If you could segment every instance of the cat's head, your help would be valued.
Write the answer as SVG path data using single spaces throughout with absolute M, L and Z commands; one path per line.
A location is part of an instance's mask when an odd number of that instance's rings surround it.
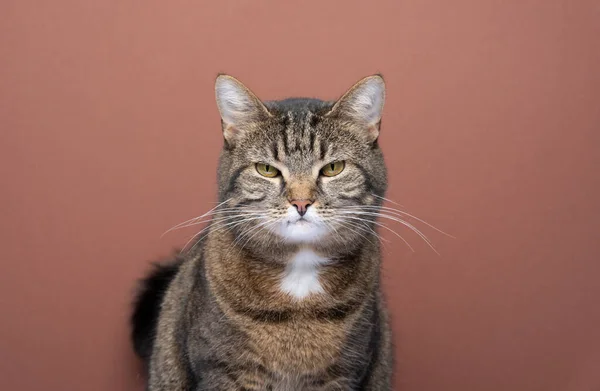
M 292 99 L 262 102 L 246 87 L 232 76 L 220 75 L 216 81 L 216 98 L 222 121 L 222 128 L 225 141 L 218 173 L 221 216 L 213 222 L 214 229 L 226 229 L 232 231 L 241 245 L 248 243 L 341 245 L 346 246 L 367 240 L 375 240 L 373 229 L 374 214 L 369 216 L 365 211 L 376 212 L 386 189 L 386 171 L 382 154 L 377 142 L 385 96 L 385 85 L 381 76 L 376 75 L 364 78 L 354 85 L 337 102 L 327 102 L 315 99 Z M 363 213 L 355 214 L 358 207 Z

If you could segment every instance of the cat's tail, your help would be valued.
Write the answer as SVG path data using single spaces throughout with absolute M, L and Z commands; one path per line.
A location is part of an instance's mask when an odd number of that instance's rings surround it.
M 154 264 L 153 268 L 144 279 L 141 280 L 139 290 L 135 299 L 133 311 L 131 318 L 131 326 L 132 328 L 131 337 L 135 353 L 147 364 L 148 364 L 151 357 L 161 304 L 166 291 L 177 273 L 183 261 L 179 256 L 174 260 L 167 262 Z

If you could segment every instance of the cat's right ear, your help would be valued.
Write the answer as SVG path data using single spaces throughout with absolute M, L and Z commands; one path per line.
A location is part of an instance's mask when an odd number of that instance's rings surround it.
M 381 75 L 372 75 L 361 80 L 353 86 L 335 103 L 328 116 L 337 116 L 348 119 L 357 124 L 366 131 L 362 133 L 370 143 L 378 139 L 381 118 L 385 99 L 385 84 Z
M 216 101 L 222 120 L 224 137 L 228 143 L 233 144 L 238 137 L 247 129 L 249 124 L 259 122 L 271 116 L 268 110 L 260 100 L 245 86 L 239 81 L 231 76 L 222 74 L 217 77 L 215 84 Z

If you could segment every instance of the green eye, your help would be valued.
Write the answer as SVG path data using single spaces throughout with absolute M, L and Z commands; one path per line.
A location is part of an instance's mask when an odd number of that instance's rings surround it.
M 265 177 L 272 178 L 277 177 L 275 176 L 279 175 L 279 171 L 275 168 L 272 166 L 265 164 L 261 163 L 257 163 L 256 165 L 256 169 L 258 173 Z
M 345 165 L 344 161 L 336 161 L 338 162 L 333 162 L 328 164 L 324 166 L 321 170 L 322 175 L 329 177 L 332 177 L 337 175 L 341 173 L 344 169 Z

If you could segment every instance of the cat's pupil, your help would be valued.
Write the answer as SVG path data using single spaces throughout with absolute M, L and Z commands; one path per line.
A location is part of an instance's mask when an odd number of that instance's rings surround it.
M 334 170 L 335 165 L 332 163 L 331 162 L 330 167 L 331 171 L 335 171 Z
M 268 165 L 265 166 L 265 171 L 268 172 L 270 172 L 270 166 Z

